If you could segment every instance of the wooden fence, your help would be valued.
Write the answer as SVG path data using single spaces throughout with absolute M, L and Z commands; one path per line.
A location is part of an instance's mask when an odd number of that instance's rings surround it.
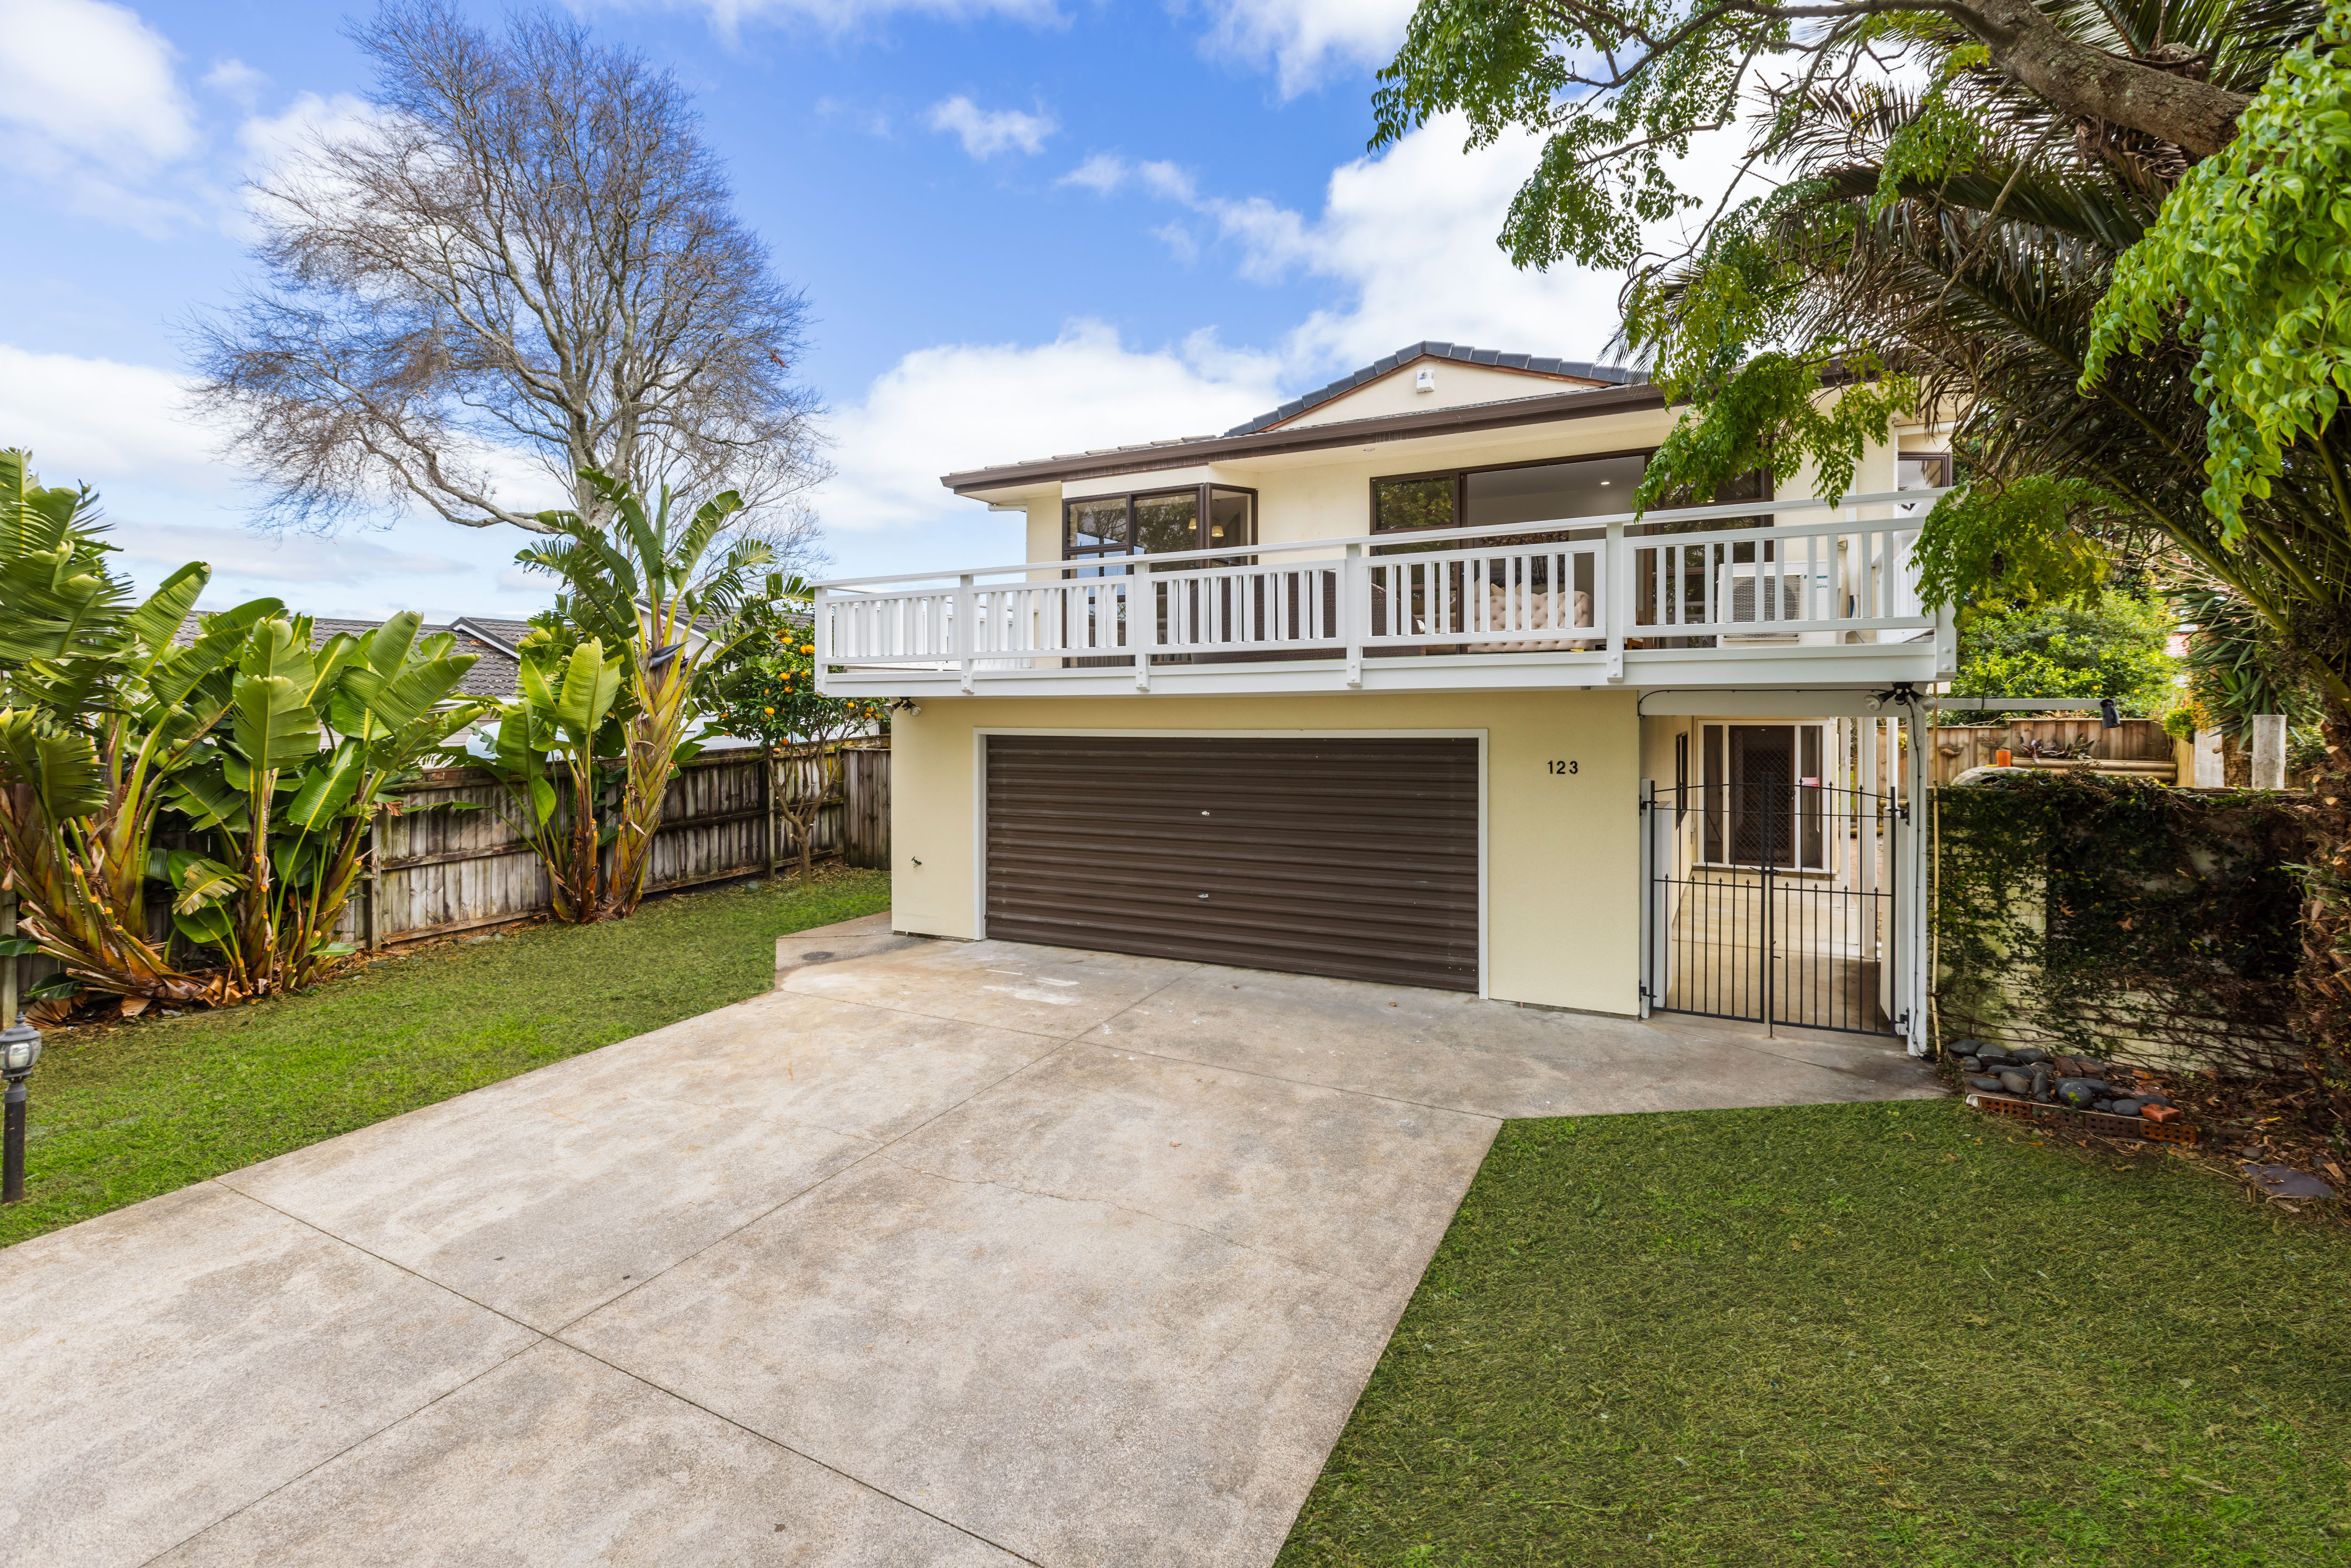
M 550 906 L 549 881 L 544 867 L 507 817 L 504 789 L 481 768 L 430 771 L 404 796 L 416 809 L 378 821 L 373 873 L 347 909 L 341 930 L 348 939 L 379 946 L 494 926 L 519 920 Z M 698 757 L 671 783 L 652 857 L 647 891 L 665 891 L 763 873 L 799 854 L 778 805 L 814 790 L 822 777 L 813 751 L 768 761 L 755 754 L 731 750 Z M 884 869 L 889 863 L 887 790 L 889 747 L 864 743 L 841 747 L 839 787 L 820 810 L 812 838 L 818 856 L 839 856 L 852 865 Z
M 416 809 L 377 820 L 371 869 L 343 912 L 337 935 L 371 948 L 491 928 L 522 920 L 550 907 L 546 870 L 511 822 L 504 789 L 486 769 L 464 768 L 428 771 L 402 796 Z M 761 874 L 798 860 L 788 825 L 770 804 L 805 797 L 821 778 L 814 753 L 768 760 L 737 748 L 697 757 L 671 783 L 652 857 L 647 891 L 658 892 Z M 841 747 L 838 788 L 820 810 L 812 837 L 817 854 L 881 870 L 889 866 L 889 746 L 863 740 Z M 167 901 L 154 901 L 146 911 L 150 939 L 173 941 Z M 22 961 L 21 982 L 28 986 L 59 969 L 58 962 L 44 956 Z
M 2095 716 L 2085 718 L 2020 719 L 2001 724 L 1939 727 L 1928 732 L 1934 742 L 1933 772 L 1936 783 L 1947 785 L 1971 768 L 1995 766 L 1997 751 L 2010 750 L 2014 766 L 2035 766 L 2026 748 L 2035 741 L 2052 755 L 2085 739 L 2090 743 L 2089 763 L 2097 770 L 2151 777 L 2166 782 L 2177 781 L 2173 740 L 2156 720 L 2132 718 L 2107 731 Z M 2050 766 L 2069 765 L 2051 760 Z

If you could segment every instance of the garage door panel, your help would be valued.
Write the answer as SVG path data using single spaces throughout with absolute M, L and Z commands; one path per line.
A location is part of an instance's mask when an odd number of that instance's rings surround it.
M 988 740 L 987 909 L 991 936 L 1236 965 L 1474 990 L 1478 967 L 1478 789 L 1476 741 L 1465 738 L 993 737 Z
M 1201 879 L 1191 894 L 1212 894 L 1211 881 L 1255 884 L 1275 878 L 1297 886 L 1342 886 L 1346 889 L 1416 889 L 1419 886 L 1440 886 L 1450 894 L 1477 890 L 1477 873 L 1430 855 L 1349 862 L 1343 856 L 1297 856 L 1293 853 L 1267 853 L 1263 856 L 1186 856 L 1161 844 L 1140 844 L 1113 853 L 1091 853 L 1058 846 L 1010 846 L 988 860 L 992 869 L 1012 877 L 1060 877 L 1125 886 L 1138 877 L 1179 877 Z M 1477 856 L 1477 844 L 1471 841 L 1468 859 Z

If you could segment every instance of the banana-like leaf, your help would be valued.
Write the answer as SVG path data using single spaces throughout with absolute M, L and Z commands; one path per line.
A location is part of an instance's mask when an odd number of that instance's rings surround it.
M 164 863 L 164 880 L 174 889 L 173 912 L 191 915 L 231 897 L 246 885 L 249 879 L 224 864 L 187 851 L 161 852 Z
M 231 715 L 232 737 L 249 763 L 258 770 L 298 768 L 314 759 L 320 747 L 318 719 L 306 704 L 302 688 L 291 677 L 274 675 L 248 675 L 237 682 Z M 284 626 L 284 622 L 266 622 L 264 628 Z
M 554 818 L 559 803 L 559 795 L 551 780 L 542 773 L 533 775 L 528 781 L 530 809 L 534 826 L 543 827 Z
M 272 617 L 254 625 L 238 659 L 238 673 L 252 679 L 285 679 L 304 689 L 314 683 L 317 664 L 309 643 L 310 618 L 299 615 L 287 619 Z
M 245 833 L 249 828 L 246 790 L 234 787 L 225 774 L 222 758 L 203 767 L 187 768 L 173 775 L 167 790 L 167 802 L 172 810 L 185 815 L 202 831 L 222 830 L 234 833 Z
M 475 654 L 416 662 L 387 677 L 380 670 L 354 669 L 345 672 L 343 684 L 371 718 L 377 730 L 401 730 L 444 700 L 478 660 Z
M 554 719 L 577 737 L 591 736 L 601 725 L 619 692 L 622 672 L 621 659 L 605 660 L 601 641 L 590 638 L 575 648 L 563 673 L 562 681 L 552 706 Z
M 40 951 L 39 945 L 30 938 L 18 936 L 0 937 L 0 958 L 10 958 L 37 956 Z
M 277 813 L 279 821 L 288 828 L 305 833 L 319 831 L 342 813 L 355 796 L 366 769 L 366 751 L 359 740 L 346 738 L 319 765 L 302 771 L 294 799 Z
M 175 928 L 191 941 L 205 945 L 225 947 L 235 941 L 235 926 L 229 910 L 219 904 L 214 904 L 188 913 L 173 912 L 172 919 Z
M 232 664 L 243 649 L 253 623 L 283 612 L 282 601 L 263 598 L 204 618 L 201 632 L 192 644 L 160 660 L 148 674 L 150 695 L 167 705 L 181 702 L 203 681 Z
M 413 611 L 398 612 L 390 618 L 367 641 L 365 650 L 366 664 L 379 675 L 389 676 L 398 672 L 407 660 L 422 623 L 422 616 Z
M 269 859 L 277 880 L 282 885 L 304 886 L 308 884 L 319 859 L 319 845 L 317 840 L 307 837 L 273 837 L 269 848 Z
M 698 561 L 727 517 L 741 508 L 744 503 L 738 492 L 728 489 L 705 502 L 693 517 L 684 537 L 678 541 L 674 553 L 675 560 L 689 564 Z
M 191 562 L 172 572 L 151 596 L 125 619 L 125 629 L 148 653 L 145 664 L 149 667 L 172 648 L 172 640 L 195 605 L 211 577 L 211 568 L 205 563 Z
M 364 668 L 363 643 L 354 635 L 344 633 L 330 638 L 313 656 L 313 667 L 303 691 L 305 705 L 315 708 L 322 706 L 338 685 L 340 678 L 347 669 Z
M 126 582 L 97 570 L 70 539 L 52 549 L 0 560 L 0 604 L 7 612 L 0 617 L 0 663 L 62 658 L 73 653 L 107 653 L 120 644 L 120 614 L 130 592 Z
M 42 812 L 52 824 L 88 816 L 106 802 L 106 781 L 92 741 L 87 735 L 60 730 L 31 710 L 0 710 L 0 779 L 30 786 Z

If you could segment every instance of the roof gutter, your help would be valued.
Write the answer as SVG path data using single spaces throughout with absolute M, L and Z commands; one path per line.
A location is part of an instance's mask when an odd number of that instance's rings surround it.
M 1439 434 L 1469 433 L 1555 422 L 1666 405 L 1662 392 L 1652 384 L 1588 390 L 1364 420 L 1272 429 L 1249 434 L 1096 452 L 946 475 L 940 483 L 956 493 L 967 496 L 1027 484 L 1069 481 L 1191 466 L 1224 460 L 1274 455 Z

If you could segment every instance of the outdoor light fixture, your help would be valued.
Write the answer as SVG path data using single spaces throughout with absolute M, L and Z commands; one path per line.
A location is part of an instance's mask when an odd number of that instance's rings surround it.
M 2100 700 L 2099 706 L 2102 728 L 2108 729 L 2118 727 L 2122 722 L 2116 699 L 2109 697 Z
M 21 1016 L 16 1023 L 0 1032 L 0 1076 L 5 1077 L 5 1159 L 0 1161 L 0 1203 L 15 1204 L 23 1200 L 27 1092 L 26 1082 L 42 1052 L 41 1034 L 26 1023 Z

